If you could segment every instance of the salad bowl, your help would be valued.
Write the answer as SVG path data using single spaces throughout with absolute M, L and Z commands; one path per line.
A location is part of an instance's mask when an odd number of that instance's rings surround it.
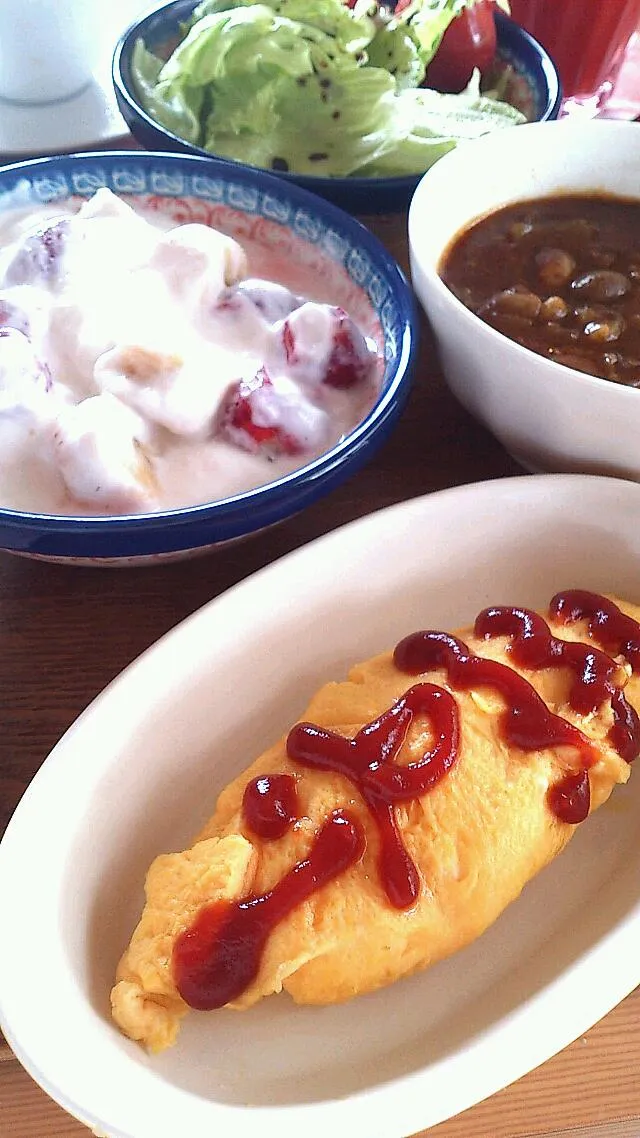
M 264 172 L 194 156 L 116 151 L 52 157 L 9 165 L 0 170 L 0 211 L 81 202 L 104 186 L 136 208 L 167 215 L 173 224 L 206 223 L 256 250 L 259 258 L 293 261 L 311 291 L 322 291 L 330 303 L 342 306 L 378 345 L 380 376 L 372 407 L 324 453 L 256 488 L 192 506 L 118 515 L 76 516 L 0 508 L 0 550 L 59 562 L 119 565 L 156 563 L 201 553 L 286 519 L 329 492 L 363 465 L 387 437 L 402 410 L 408 393 L 417 343 L 417 315 L 411 289 L 394 259 L 364 226 L 330 204 L 291 184 L 286 184 Z
M 135 21 L 124 31 L 115 48 L 112 69 L 115 92 L 120 111 L 133 135 L 145 148 L 203 155 L 210 153 L 160 122 L 146 108 L 146 99 L 140 85 L 139 55 L 142 44 L 151 57 L 166 59 L 184 37 L 195 7 L 194 0 L 171 0 L 167 4 Z M 544 48 L 500 10 L 496 10 L 497 58 L 495 73 L 506 86 L 506 98 L 514 102 L 529 121 L 556 119 L 560 109 L 561 89 L 558 73 L 552 60 Z M 278 177 L 308 189 L 350 212 L 366 214 L 399 212 L 406 208 L 423 172 L 397 176 L 327 176 L 287 171 L 286 162 L 278 168 L 271 167 Z M 238 167 L 246 163 L 224 158 Z

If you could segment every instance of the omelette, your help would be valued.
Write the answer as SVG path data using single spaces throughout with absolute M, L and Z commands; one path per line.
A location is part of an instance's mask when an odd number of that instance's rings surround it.
M 221 792 L 212 818 L 189 849 L 156 857 L 147 874 L 145 908 L 120 963 L 111 995 L 112 1015 L 123 1033 L 157 1053 L 173 1043 L 187 1010 L 248 1009 L 263 997 L 285 990 L 298 1003 L 320 1005 L 343 1001 L 390 984 L 456 952 L 477 938 L 566 845 L 578 827 L 628 776 L 640 745 L 640 607 L 582 590 L 568 590 L 553 597 L 546 613 L 506 605 L 484 609 L 472 627 L 453 634 L 427 629 L 411 632 L 389 651 L 352 668 L 346 681 L 326 683 L 313 697 L 301 720 Z

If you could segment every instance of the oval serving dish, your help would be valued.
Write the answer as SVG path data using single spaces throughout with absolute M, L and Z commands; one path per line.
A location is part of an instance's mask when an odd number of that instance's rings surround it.
M 188 846 L 226 782 L 294 722 L 320 682 L 342 678 L 351 664 L 389 647 L 415 628 L 460 628 L 489 603 L 545 606 L 558 589 L 579 587 L 639 600 L 640 529 L 628 524 L 640 511 L 640 485 L 590 476 L 528 476 L 460 487 L 403 503 L 348 525 L 289 555 L 216 599 L 152 647 L 98 698 L 55 748 L 27 790 L 0 845 L 0 973 L 11 980 L 0 990 L 0 1025 L 26 1069 L 62 1107 L 108 1138 L 160 1138 L 217 1133 L 246 1138 L 353 1137 L 400 1138 L 453 1116 L 523 1075 L 580 1036 L 638 984 L 640 923 L 639 772 L 581 827 L 565 850 L 474 944 L 430 969 L 375 993 L 332 1007 L 301 1007 L 282 994 L 244 1012 L 192 1013 L 175 1046 L 155 1059 L 120 1034 L 109 1016 L 109 993 L 118 960 L 141 910 L 143 877 L 155 854 Z

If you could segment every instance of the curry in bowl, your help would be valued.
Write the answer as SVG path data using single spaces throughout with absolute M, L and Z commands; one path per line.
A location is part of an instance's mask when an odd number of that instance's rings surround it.
M 441 258 L 438 270 L 443 281 L 465 306 L 504 335 L 546 358 L 591 375 L 631 387 L 640 387 L 640 201 L 606 194 L 565 193 L 510 204 L 482 217 L 456 235 Z

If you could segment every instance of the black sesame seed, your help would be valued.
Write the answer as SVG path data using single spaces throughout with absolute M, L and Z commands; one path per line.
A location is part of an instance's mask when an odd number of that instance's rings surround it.
M 315 162 L 324 160 L 328 159 L 328 154 L 325 152 L 314 152 L 308 156 L 309 161 Z
M 307 82 L 307 78 L 303 76 L 299 77 L 298 77 L 296 81 L 298 85 L 302 87 L 306 86 Z
M 320 87 L 325 88 L 329 88 L 331 85 L 331 80 L 328 78 L 323 78 L 320 82 Z
M 288 162 L 284 158 L 280 157 L 274 157 L 271 162 L 271 169 L 282 172 L 288 172 L 289 168 Z
M 335 110 L 332 114 L 332 118 L 335 120 L 339 119 L 341 117 L 341 113 L 339 110 Z

